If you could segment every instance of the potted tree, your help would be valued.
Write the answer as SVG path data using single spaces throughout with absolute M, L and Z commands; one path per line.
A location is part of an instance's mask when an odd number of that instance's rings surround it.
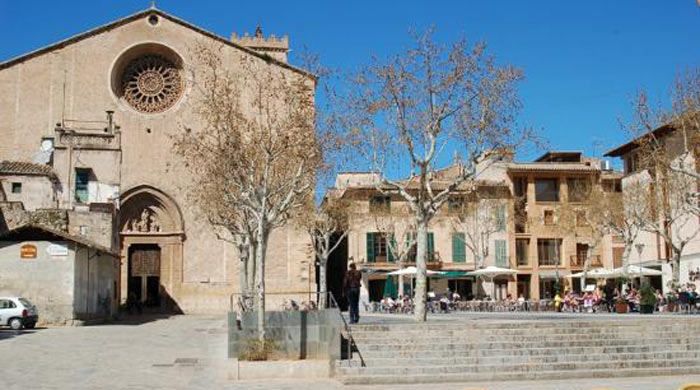
M 650 285 L 646 285 L 641 288 L 640 295 L 641 295 L 640 300 L 640 314 L 650 314 L 654 313 L 657 301 L 654 289 Z
M 626 299 L 622 296 L 619 296 L 615 302 L 615 311 L 618 313 L 627 313 L 628 311 L 628 304 Z

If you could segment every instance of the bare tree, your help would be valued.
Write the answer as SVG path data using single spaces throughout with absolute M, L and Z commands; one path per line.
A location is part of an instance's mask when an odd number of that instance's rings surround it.
M 467 201 L 459 203 L 458 209 L 453 211 L 450 219 L 453 231 L 457 233 L 464 233 L 464 245 L 469 249 L 473 256 L 476 269 L 480 269 L 485 267 L 485 262 L 489 255 L 490 242 L 493 234 L 506 230 L 507 219 L 505 203 L 500 199 L 486 198 L 476 194 Z
M 355 137 L 355 145 L 371 160 L 375 171 L 384 173 L 376 188 L 381 192 L 402 197 L 410 209 L 417 230 L 415 320 L 426 321 L 426 263 L 428 228 L 435 215 L 453 192 L 471 188 L 470 182 L 480 174 L 474 168 L 476 158 L 489 151 L 495 152 L 515 149 L 530 131 L 514 129 L 520 105 L 515 86 L 522 78 L 522 71 L 511 66 L 497 64 L 487 52 L 485 44 L 470 45 L 466 39 L 460 39 L 448 46 L 440 45 L 433 40 L 433 30 L 415 37 L 413 45 L 403 53 L 383 61 L 377 60 L 362 69 L 352 80 L 351 90 L 343 107 L 344 113 L 343 124 Z M 457 174 L 446 180 L 440 180 L 436 167 L 452 147 L 464 154 L 464 163 L 457 164 Z M 387 177 L 389 163 L 407 167 L 406 180 L 395 180 Z
M 409 262 L 411 255 L 415 254 L 416 244 L 416 231 L 413 219 L 405 216 L 398 217 L 391 213 L 378 213 L 374 215 L 376 229 L 383 234 L 386 241 L 388 255 L 397 263 L 400 269 L 405 268 L 406 263 Z M 398 275 L 399 291 L 399 296 L 405 295 L 403 275 Z
M 318 263 L 319 269 L 319 308 L 325 308 L 327 304 L 326 298 L 327 288 L 326 280 L 328 260 L 330 256 L 338 247 L 349 231 L 349 202 L 328 195 L 318 207 L 311 204 L 301 213 L 297 219 L 301 226 L 305 229 L 311 240 L 311 245 Z
M 453 201 L 453 210 L 449 211 L 452 230 L 456 233 L 462 233 L 464 236 L 456 236 L 462 240 L 473 256 L 475 268 L 480 269 L 484 268 L 490 253 L 490 248 L 493 235 L 499 232 L 505 231 L 507 225 L 506 204 L 502 199 L 486 196 L 475 191 L 471 196 Z
M 320 160 L 319 148 L 315 134 L 314 107 L 314 79 L 306 74 L 296 73 L 254 57 L 243 55 L 232 64 L 223 62 L 220 46 L 201 44 L 193 50 L 196 61 L 192 77 L 197 93 L 193 95 L 193 108 L 200 122 L 193 128 L 186 128 L 174 137 L 174 149 L 183 159 L 193 178 L 191 192 L 206 200 L 205 207 L 212 207 L 219 223 L 234 235 L 247 230 L 253 244 L 246 247 L 254 249 L 256 309 L 258 313 L 258 331 L 261 342 L 265 339 L 264 319 L 265 305 L 265 264 L 268 239 L 272 230 L 285 225 L 297 210 L 304 205 L 313 189 L 314 175 Z

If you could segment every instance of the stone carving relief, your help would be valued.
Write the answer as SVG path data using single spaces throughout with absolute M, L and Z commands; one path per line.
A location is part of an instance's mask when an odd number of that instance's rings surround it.
M 153 210 L 146 208 L 148 209 L 144 209 L 138 217 L 130 219 L 126 225 L 126 230 L 130 232 L 160 232 L 161 228 L 156 216 Z
M 181 71 L 175 63 L 159 55 L 150 54 L 133 59 L 124 69 L 122 76 L 122 95 L 127 103 L 137 110 L 144 113 L 157 113 L 162 112 L 173 106 L 181 95 L 183 89 Z

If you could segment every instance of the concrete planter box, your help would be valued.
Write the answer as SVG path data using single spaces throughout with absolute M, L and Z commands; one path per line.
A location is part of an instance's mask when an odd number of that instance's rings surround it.
M 293 361 L 303 360 L 323 362 L 325 369 L 320 372 L 326 377 L 331 374 L 330 364 L 340 358 L 341 331 L 342 325 L 340 314 L 337 309 L 322 310 L 306 312 L 266 312 L 266 336 L 274 341 L 279 348 L 273 353 L 276 360 L 260 362 L 248 362 L 240 361 L 239 357 L 245 352 L 248 340 L 257 338 L 257 312 L 242 312 L 240 324 L 237 323 L 237 313 L 230 312 L 228 318 L 228 357 L 236 361 L 236 377 L 243 378 L 268 372 L 272 375 L 283 371 L 294 372 L 306 371 L 306 367 L 312 366 L 317 368 L 318 363 L 311 363 L 307 365 Z M 278 367 L 269 370 L 257 367 Z M 266 376 L 271 379 L 276 376 Z

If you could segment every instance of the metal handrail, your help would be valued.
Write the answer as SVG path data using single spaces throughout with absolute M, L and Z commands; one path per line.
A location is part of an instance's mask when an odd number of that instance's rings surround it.
M 361 366 L 366 368 L 366 364 L 357 345 L 354 340 L 352 336 L 350 328 L 347 322 L 341 313 L 339 313 L 340 317 L 343 322 L 345 330 L 347 335 L 348 341 L 348 360 L 352 360 L 352 350 L 353 344 L 360 358 Z M 336 308 L 339 306 L 332 292 L 327 292 Z

